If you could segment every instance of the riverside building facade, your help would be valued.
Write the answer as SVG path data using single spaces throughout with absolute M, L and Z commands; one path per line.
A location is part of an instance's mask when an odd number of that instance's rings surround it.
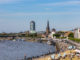
M 74 29 L 74 38 L 76 38 L 80 39 L 80 28 L 76 28 L 78 29 Z

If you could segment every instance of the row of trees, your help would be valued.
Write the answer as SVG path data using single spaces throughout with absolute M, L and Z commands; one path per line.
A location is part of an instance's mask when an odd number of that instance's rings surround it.
M 55 36 L 57 38 L 65 38 L 64 34 L 66 33 L 64 32 L 61 31 L 57 32 L 57 33 L 52 36 Z M 67 36 L 70 37 L 74 38 L 74 34 L 72 33 L 71 33 Z
M 80 43 L 80 39 L 74 38 L 74 33 L 72 32 L 68 35 L 68 39 L 74 41 L 78 43 Z M 62 38 L 62 39 L 67 37 L 62 36 L 60 36 L 65 34 L 65 33 L 61 31 L 58 32 L 52 36 L 55 36 L 57 38 Z

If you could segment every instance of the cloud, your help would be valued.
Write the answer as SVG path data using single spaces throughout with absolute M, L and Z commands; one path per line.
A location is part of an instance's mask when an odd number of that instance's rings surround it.
M 18 1 L 20 0 L 0 0 L 0 4 L 7 3 Z
M 52 3 L 40 4 L 40 6 L 59 6 L 70 5 L 80 5 L 80 1 L 65 1 L 67 2 L 62 2 Z
M 13 17 L 18 16 L 16 17 L 23 16 L 42 16 L 55 15 L 80 15 L 80 12 L 41 12 L 31 13 L 27 13 L 21 12 L 23 13 L 19 12 L 21 13 L 6 13 L 2 14 L 4 13 L 0 14 L 0 16 L 11 16 Z
M 37 15 L 71 15 L 76 14 L 80 14 L 79 12 L 43 12 L 45 13 L 41 12 L 43 13 L 39 12 L 41 13 L 37 12 L 39 13 L 17 13 L 12 15 L 22 15 L 27 16 L 25 15 L 29 16 L 27 15 L 34 15 L 32 16 Z
M 0 4 L 12 3 L 14 2 L 25 1 L 23 0 L 0 0 Z M 30 1 L 36 1 L 34 0 L 26 0 L 27 2 Z
M 45 10 L 52 10 L 52 8 L 45 8 Z

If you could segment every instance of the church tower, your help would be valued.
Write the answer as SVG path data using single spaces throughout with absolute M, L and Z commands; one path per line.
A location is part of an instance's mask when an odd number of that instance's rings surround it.
M 50 32 L 49 21 L 47 21 L 46 33 L 47 37 L 48 36 Z

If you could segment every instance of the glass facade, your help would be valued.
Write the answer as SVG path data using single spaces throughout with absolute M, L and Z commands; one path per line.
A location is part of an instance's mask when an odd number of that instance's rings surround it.
M 36 22 L 32 21 L 30 23 L 30 29 L 31 31 L 35 31 L 35 23 Z

